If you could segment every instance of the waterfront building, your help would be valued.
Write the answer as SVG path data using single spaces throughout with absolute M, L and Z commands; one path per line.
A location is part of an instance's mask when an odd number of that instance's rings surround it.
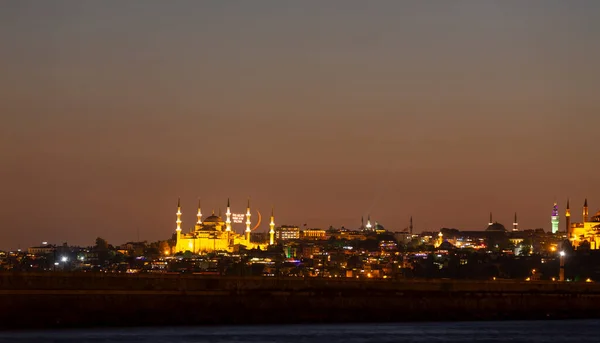
M 582 214 L 582 222 L 571 222 L 569 203 L 568 201 L 565 215 L 567 220 L 567 235 L 573 247 L 576 248 L 585 243 L 589 243 L 589 248 L 595 250 L 600 248 L 600 211 L 590 218 L 588 215 L 588 204 L 587 199 L 585 199 Z
M 257 248 L 265 249 L 267 244 L 261 243 L 254 243 L 250 241 L 250 235 L 248 231 L 250 224 L 250 204 L 248 201 L 246 228 L 245 234 L 239 234 L 232 230 L 231 211 L 230 203 L 228 198 L 227 204 L 226 219 L 224 220 L 213 212 L 212 215 L 203 220 L 199 202 L 197 216 L 197 221 L 194 227 L 187 233 L 183 233 L 181 227 L 182 222 L 181 217 L 182 214 L 180 201 L 178 201 L 176 217 L 176 241 L 175 252 L 184 252 L 189 251 L 196 254 L 201 253 L 207 253 L 217 251 L 224 251 L 233 252 L 240 246 L 244 246 L 248 249 Z M 273 215 L 270 220 L 273 222 Z

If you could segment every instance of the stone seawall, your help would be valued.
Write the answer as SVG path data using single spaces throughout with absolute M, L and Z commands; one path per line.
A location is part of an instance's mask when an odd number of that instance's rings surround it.
M 548 318 L 589 318 L 600 317 L 600 285 L 593 283 L 525 282 L 490 281 L 414 280 L 399 281 L 383 280 L 243 278 L 185 275 L 54 274 L 0 274 L 0 327 L 5 329 L 96 326 L 245 324 L 266 323 L 347 322 L 381 322 L 419 320 L 541 319 Z

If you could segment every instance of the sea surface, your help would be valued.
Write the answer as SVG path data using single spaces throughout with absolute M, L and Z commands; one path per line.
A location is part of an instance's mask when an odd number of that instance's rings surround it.
M 578 342 L 600 342 L 600 320 L 550 320 L 544 321 L 465 322 L 443 323 L 358 324 L 322 325 L 241 326 L 199 327 L 131 328 L 107 329 L 88 329 L 21 332 L 0 332 L 0 342 L 34 342 L 38 343 L 51 342 L 55 343 L 62 342 L 84 343 L 93 342 L 181 343 L 220 342 L 224 343 L 243 342 L 278 342 L 351 343 L 374 342 Z

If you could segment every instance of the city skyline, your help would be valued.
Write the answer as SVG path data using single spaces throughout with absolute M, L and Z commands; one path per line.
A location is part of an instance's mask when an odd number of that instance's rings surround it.
M 31 246 L 43 241 L 91 244 L 98 235 L 112 242 L 167 239 L 174 233 L 176 200 L 182 198 L 184 228 L 193 225 L 198 196 L 206 213 L 225 207 L 228 196 L 239 213 L 244 213 L 248 196 L 263 215 L 262 232 L 269 228 L 264 217 L 274 205 L 278 224 L 356 228 L 367 214 L 390 230 L 403 230 L 413 215 L 416 231 L 441 228 L 484 229 L 490 213 L 509 229 L 516 211 L 521 229 L 542 228 L 549 232 L 552 204 L 557 201 L 563 231 L 566 199 L 570 199 L 572 219 L 578 222 L 585 197 L 589 200 L 591 215 L 600 209 L 600 163 L 593 130 L 600 126 L 600 71 L 595 66 L 600 58 L 600 3 L 596 1 L 538 1 L 380 2 L 375 5 L 360 1 L 304 2 L 269 1 L 247 2 L 196 1 L 86 2 L 56 0 L 52 2 L 12 1 L 0 3 L 0 43 L 4 48 L 0 63 L 4 72 L 0 82 L 0 176 L 2 180 L 0 203 L 0 249 Z
M 124 240 L 113 242 L 117 245 L 127 241 L 157 241 L 169 239 L 177 232 L 176 228 L 181 227 L 183 234 L 193 229 L 198 220 L 198 203 L 189 211 L 184 210 L 185 203 L 179 197 L 175 207 L 177 210 L 179 205 L 183 209 L 174 211 L 171 232 L 167 235 L 156 237 L 146 237 L 143 230 L 137 229 L 133 232 L 128 232 Z M 509 232 L 514 225 L 514 220 L 508 221 L 505 215 L 498 216 L 490 211 L 489 216 L 490 222 L 473 227 L 466 227 L 443 225 L 439 227 L 420 227 L 414 224 L 414 233 L 419 234 L 425 232 L 436 232 L 444 228 L 457 229 L 464 231 L 478 231 L 483 230 L 492 223 L 499 223 L 504 225 Z M 378 224 L 391 232 L 400 232 L 408 229 L 415 219 L 412 215 L 408 217 L 405 224 L 392 226 L 380 221 L 369 213 L 362 216 L 348 225 L 330 225 L 337 229 L 344 228 L 351 230 L 359 230 L 364 223 L 365 218 L 369 218 L 369 222 L 373 225 Z M 517 222 L 519 231 L 543 228 L 547 232 L 552 232 L 552 220 L 558 208 L 558 231 L 565 232 L 565 207 L 561 209 L 557 203 L 549 210 L 548 225 L 537 227 L 524 226 L 520 216 Z M 270 211 L 274 211 L 274 205 L 265 212 L 253 207 L 251 212 L 265 218 L 260 220 L 254 217 L 251 223 L 253 228 L 252 232 L 261 232 L 267 234 L 270 226 L 268 220 Z M 241 235 L 246 227 L 246 213 L 248 201 L 242 206 L 231 206 L 231 215 L 243 217 L 232 222 L 232 230 Z M 207 206 L 202 211 L 202 219 L 215 215 L 225 219 L 227 204 L 231 202 L 229 198 L 224 206 L 218 206 L 207 211 Z M 34 241 L 38 244 L 32 243 L 24 246 L 20 243 L 10 249 L 1 246 L 0 249 L 15 250 L 37 245 L 42 241 L 52 244 L 61 244 L 70 240 L 66 239 L 53 240 L 46 236 L 41 240 Z M 310 225 L 306 222 L 300 223 L 286 222 L 276 218 L 277 226 L 296 226 L 301 229 L 316 228 L 327 230 L 329 226 L 320 226 Z M 572 218 L 575 222 L 583 220 L 583 204 L 578 211 L 571 205 Z M 77 245 L 92 245 L 97 237 L 110 237 L 105 235 L 87 237 L 87 241 L 73 243 Z M 515 218 L 518 212 L 514 212 L 511 216 Z M 180 226 L 176 222 L 181 219 Z M 585 198 L 584 203 L 589 203 Z M 129 233 L 135 236 L 127 236 Z M 597 212 L 591 210 L 592 214 Z M 526 225 L 530 221 L 525 221 Z

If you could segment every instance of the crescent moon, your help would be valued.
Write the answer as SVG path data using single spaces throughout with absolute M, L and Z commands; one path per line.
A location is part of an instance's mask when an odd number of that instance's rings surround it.
M 261 222 L 262 217 L 260 211 L 257 210 L 258 218 L 257 224 L 252 229 L 252 231 L 256 230 L 259 226 Z

